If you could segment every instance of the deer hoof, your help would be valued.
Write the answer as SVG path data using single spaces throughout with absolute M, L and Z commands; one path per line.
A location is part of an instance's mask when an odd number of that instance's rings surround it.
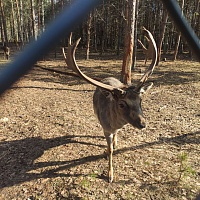
M 113 182 L 113 176 L 109 177 L 109 181 L 108 179 L 109 183 L 111 183 Z
M 109 171 L 108 175 L 108 179 L 109 183 L 112 183 L 113 181 L 113 170 Z

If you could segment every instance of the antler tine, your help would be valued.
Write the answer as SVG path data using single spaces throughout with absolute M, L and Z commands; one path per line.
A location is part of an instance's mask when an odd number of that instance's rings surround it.
M 157 48 L 156 43 L 151 33 L 144 27 L 143 26 L 143 30 L 148 34 L 148 38 L 149 38 L 153 46 L 153 51 L 154 49 L 152 61 L 149 67 L 145 73 L 140 80 L 138 84 L 135 89 L 137 92 L 140 89 L 147 80 L 151 74 L 152 74 L 156 64 L 157 60 Z
M 74 44 L 71 44 L 72 34 L 70 34 L 67 52 L 67 57 L 64 50 L 64 48 L 62 48 L 62 50 L 65 62 L 66 62 L 67 66 L 80 76 L 83 79 L 91 84 L 101 88 L 112 92 L 113 91 L 117 91 L 121 93 L 122 95 L 124 92 L 125 91 L 119 88 L 114 88 L 113 86 L 109 85 L 103 83 L 93 79 L 84 74 L 80 69 L 77 64 L 75 58 L 75 52 L 78 45 L 81 39 L 80 37 Z

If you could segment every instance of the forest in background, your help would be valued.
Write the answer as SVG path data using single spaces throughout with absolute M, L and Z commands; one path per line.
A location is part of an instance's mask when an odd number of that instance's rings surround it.
M 69 6 L 73 2 L 70 0 L 27 0 L 29 1 L 21 0 L 0 0 L 0 14 L 1 42 L 10 45 L 16 45 L 20 49 L 24 44 L 29 43 L 32 39 L 36 40 L 46 28 L 48 23 L 56 17 L 63 9 L 66 5 Z M 108 50 L 114 50 L 118 55 L 120 50 L 124 48 L 125 25 L 126 21 L 127 3 L 129 1 L 123 0 L 104 0 L 101 5 L 91 11 L 81 24 L 74 30 L 74 37 L 80 37 L 82 38 L 80 46 L 87 47 L 89 40 L 90 42 L 90 48 L 101 53 Z M 171 18 L 166 16 L 166 11 L 163 7 L 162 2 L 158 0 L 143 0 L 141 1 L 137 0 L 136 21 L 137 26 L 135 26 L 138 38 L 146 45 L 146 42 L 142 36 L 141 31 L 141 27 L 144 26 L 153 33 L 156 41 L 159 42 L 163 29 L 163 23 L 165 27 L 164 37 L 162 40 L 162 49 L 164 53 L 172 52 L 175 50 L 177 41 L 180 36 L 179 32 L 176 28 Z M 200 0 L 180 0 L 179 3 L 187 20 L 191 25 L 198 37 L 200 37 Z M 188 52 L 189 50 L 187 43 L 181 37 L 179 48 L 179 53 Z M 65 45 L 67 40 L 65 38 L 60 41 L 60 45 Z
M 154 86 L 144 99 L 143 103 L 145 116 L 148 124 L 147 128 L 141 131 L 126 125 L 119 133 L 119 145 L 113 156 L 115 179 L 112 184 L 107 184 L 107 170 L 108 162 L 105 157 L 106 140 L 103 136 L 102 129 L 93 113 L 92 103 L 94 86 L 74 76 L 66 66 L 62 57 L 60 47 L 67 44 L 67 34 L 57 45 L 60 57 L 52 58 L 52 50 L 50 56 L 38 62 L 33 69 L 13 85 L 1 98 L 0 116 L 0 159 L 0 199 L 68 199 L 145 199 L 159 200 L 164 199 L 180 199 L 195 200 L 200 190 L 199 180 L 200 170 L 199 166 L 200 160 L 199 103 L 200 91 L 199 62 L 186 60 L 190 54 L 188 44 L 182 39 L 171 18 L 167 16 L 161 2 L 157 0 L 106 0 L 98 7 L 91 11 L 81 24 L 73 32 L 73 39 L 82 38 L 77 54 L 79 66 L 91 77 L 105 78 L 110 76 L 119 77 L 121 66 L 121 53 L 124 49 L 127 17 L 127 3 L 136 1 L 140 3 L 136 12 L 137 22 L 134 30 L 141 41 L 146 45 L 142 28 L 144 26 L 151 31 L 155 38 L 158 48 L 162 46 L 162 53 L 166 53 L 167 62 L 162 62 L 150 78 Z M 39 37 L 41 33 L 47 29 L 47 24 L 58 15 L 67 3 L 68 7 L 73 1 L 37 0 L 0 0 L 0 15 L 1 23 L 0 42 L 7 43 L 11 50 L 11 55 L 22 49 L 24 45 Z M 198 36 L 200 36 L 199 24 L 200 20 L 199 10 L 200 0 L 180 0 L 179 4 L 183 9 L 184 14 Z M 146 67 L 143 61 L 137 58 L 138 69 L 134 75 L 134 83 L 141 77 Z M 169 61 L 176 50 L 177 42 L 180 38 L 179 50 L 185 54 L 179 54 L 184 60 Z M 86 52 L 89 43 L 91 50 L 91 59 L 87 60 L 82 57 Z M 1 60 L 0 68 L 5 68 L 5 60 Z M 28 66 L 22 62 L 22 66 Z M 159 45 L 161 40 L 163 45 Z

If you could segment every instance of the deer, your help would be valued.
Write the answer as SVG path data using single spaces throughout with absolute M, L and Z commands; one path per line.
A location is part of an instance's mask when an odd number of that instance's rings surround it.
M 10 49 L 5 42 L 4 45 L 0 48 L 2 49 L 4 53 L 4 58 L 6 56 L 7 61 L 8 60 L 10 55 Z
M 104 135 L 107 142 L 108 169 L 108 181 L 109 183 L 113 182 L 114 177 L 113 174 L 113 151 L 117 144 L 117 133 L 124 125 L 129 124 L 136 128 L 140 129 L 144 129 L 146 126 L 146 124 L 141 105 L 142 99 L 143 94 L 147 92 L 151 88 L 153 84 L 152 82 L 146 83 L 147 80 L 152 73 L 156 64 L 157 56 L 157 49 L 156 44 L 152 35 L 147 29 L 143 28 L 146 33 L 150 39 L 154 50 L 153 53 L 153 57 L 150 65 L 139 81 L 136 85 L 126 85 L 117 79 L 113 77 L 109 77 L 102 80 L 101 81 L 91 78 L 82 72 L 76 63 L 75 54 L 76 49 L 81 39 L 80 37 L 74 44 L 71 43 L 72 37 L 72 33 L 70 36 L 68 41 L 67 56 L 65 53 L 65 48 L 62 49 L 63 56 L 67 66 L 71 69 L 80 77 L 92 85 L 96 86 L 93 96 L 93 104 L 94 112 L 98 118 L 99 122 L 103 129 Z
M 145 40 L 146 39 L 148 43 L 148 47 L 147 49 L 144 45 L 139 39 L 137 40 L 138 42 L 141 46 L 142 47 L 143 53 L 145 56 L 145 66 L 146 64 L 148 59 L 153 57 L 153 54 L 154 48 L 151 41 L 148 37 L 145 36 Z

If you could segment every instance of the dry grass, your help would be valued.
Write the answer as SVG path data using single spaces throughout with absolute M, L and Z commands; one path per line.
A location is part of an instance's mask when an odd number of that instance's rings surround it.
M 194 199 L 200 189 L 200 109 L 200 82 L 199 63 L 186 61 L 168 62 L 162 62 L 151 78 L 154 83 L 154 87 L 143 101 L 144 113 L 148 122 L 148 126 L 145 130 L 139 131 L 128 125 L 119 132 L 119 144 L 114 155 L 114 181 L 111 185 L 107 181 L 107 172 L 108 162 L 104 157 L 104 152 L 106 145 L 102 130 L 93 113 L 92 106 L 92 98 L 94 87 L 75 77 L 46 70 L 44 68 L 70 72 L 64 66 L 64 62 L 58 60 L 40 62 L 30 73 L 25 76 L 0 98 L 0 170 L 0 199 L 91 199 L 144 199 L 157 200 Z M 119 77 L 120 73 L 121 61 L 109 59 L 105 60 L 96 60 L 92 59 L 88 61 L 82 60 L 78 61 L 84 71 L 92 77 L 105 77 L 112 76 Z M 141 71 L 145 70 L 142 60 L 137 63 L 141 66 Z M 139 73 L 134 78 L 140 78 Z

